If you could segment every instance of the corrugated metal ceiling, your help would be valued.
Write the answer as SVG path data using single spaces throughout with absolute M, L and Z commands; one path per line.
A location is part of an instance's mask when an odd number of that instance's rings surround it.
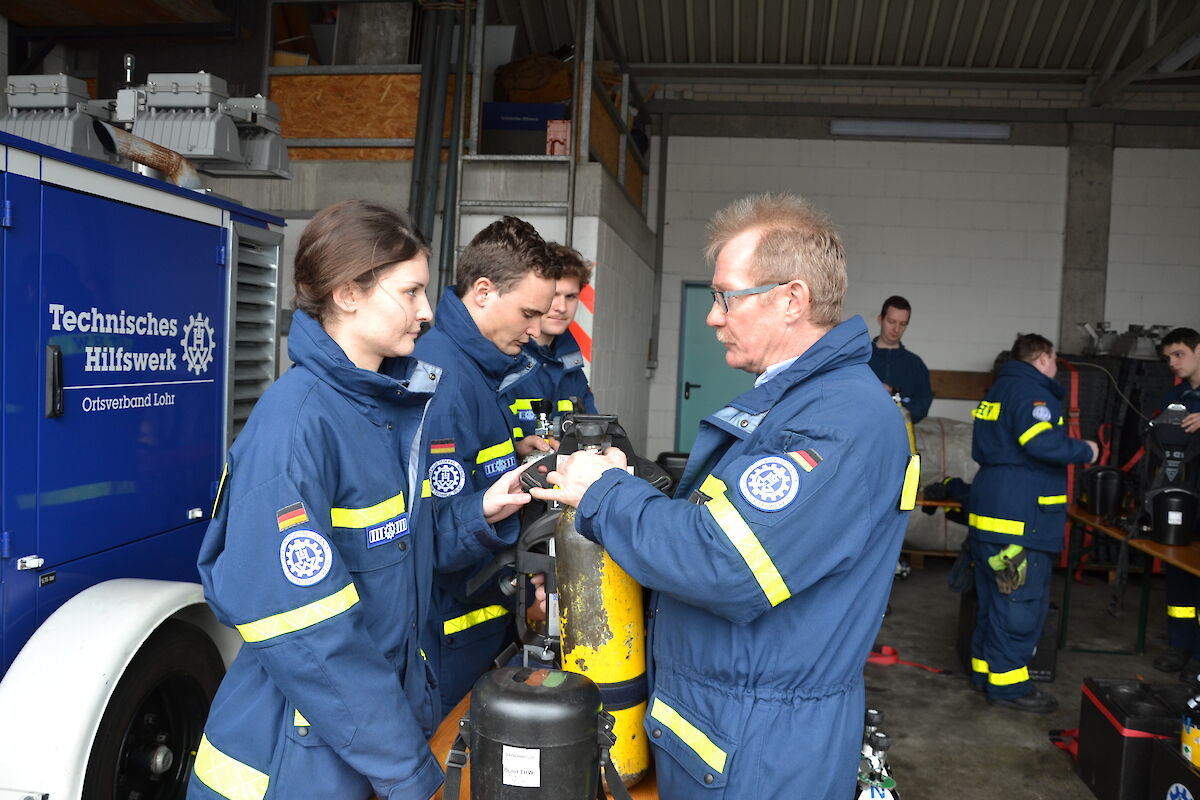
M 895 82 L 1069 85 L 1089 87 L 1094 102 L 1105 102 L 1127 86 L 1200 86 L 1200 4 L 1192 0 L 598 0 L 598 10 L 636 76 L 652 79 L 717 79 L 824 78 Z M 491 0 L 490 20 L 519 27 L 518 46 L 534 52 L 551 52 L 572 42 L 577 3 L 554 0 Z M 601 58 L 618 55 L 598 36 Z

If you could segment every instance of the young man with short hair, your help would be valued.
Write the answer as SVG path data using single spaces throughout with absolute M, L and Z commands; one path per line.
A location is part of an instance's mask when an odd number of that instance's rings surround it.
M 880 333 L 872 342 L 871 368 L 883 383 L 889 394 L 900 395 L 901 403 L 908 411 L 914 424 L 926 417 L 933 398 L 929 373 L 922 359 L 902 345 L 901 340 L 911 319 L 911 304 L 903 297 L 894 294 L 885 300 L 878 318 Z
M 1062 550 L 1066 508 L 1066 465 L 1095 462 L 1099 449 L 1094 442 L 1069 438 L 1062 414 L 1063 387 L 1056 381 L 1057 363 L 1053 343 L 1036 333 L 1017 336 L 1011 350 L 1011 359 L 1001 367 L 987 396 L 974 411 L 972 457 L 981 466 L 972 484 L 968 503 L 969 543 L 980 606 L 971 645 L 972 684 L 986 693 L 988 704 L 1019 711 L 1049 714 L 1057 708 L 1057 699 L 1033 686 L 1027 668 L 1041 633 L 1049 603 L 1053 555 Z
M 443 378 L 425 419 L 430 431 L 429 489 L 434 497 L 447 497 L 484 488 L 516 464 L 510 415 L 500 404 L 501 393 L 510 387 L 516 390 L 534 372 L 536 364 L 521 348 L 541 332 L 541 321 L 552 304 L 559 268 L 534 227 L 516 217 L 504 217 L 476 235 L 461 255 L 456 272 L 456 285 L 447 288 L 437 308 L 434 326 L 416 343 L 415 356 L 443 369 Z M 507 643 L 511 601 L 500 596 L 494 584 L 468 598 L 464 585 L 493 555 L 481 544 L 474 548 L 474 560 L 438 564 L 441 571 L 434 579 L 432 604 L 423 647 L 438 679 L 443 714 L 450 712 Z M 438 531 L 438 537 L 458 535 L 459 531 Z M 516 518 L 501 524 L 517 525 Z
M 556 243 L 548 243 L 548 250 L 563 274 L 556 280 L 554 300 L 542 321 L 540 334 L 525 344 L 524 351 L 536 361 L 537 366 L 531 377 L 505 393 L 509 409 L 516 418 L 513 431 L 519 458 L 535 450 L 548 450 L 551 444 L 530 438 L 535 420 L 534 401 L 550 401 L 553 415 L 574 410 L 596 415 L 597 407 L 584 370 L 585 361 L 578 343 L 569 328 L 575 317 L 583 288 L 589 284 L 592 268 L 575 249 Z
M 1165 564 L 1164 573 L 1168 622 L 1168 650 L 1154 660 L 1153 666 L 1160 671 L 1178 673 L 1182 679 L 1200 685 L 1200 620 L 1196 611 L 1200 601 L 1200 579 L 1184 570 Z M 1183 405 L 1188 411 L 1181 424 L 1185 431 L 1193 433 L 1200 428 L 1200 333 L 1190 328 L 1176 328 L 1163 337 L 1160 348 L 1178 382 L 1164 393 L 1157 408 L 1160 413 L 1172 404 Z

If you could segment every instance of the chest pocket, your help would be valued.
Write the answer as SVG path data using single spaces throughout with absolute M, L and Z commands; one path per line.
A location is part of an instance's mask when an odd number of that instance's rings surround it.
M 367 507 L 331 507 L 331 523 L 338 542 L 338 548 L 350 572 L 366 572 L 395 564 L 407 558 L 413 542 L 409 528 L 410 521 L 403 491 Z

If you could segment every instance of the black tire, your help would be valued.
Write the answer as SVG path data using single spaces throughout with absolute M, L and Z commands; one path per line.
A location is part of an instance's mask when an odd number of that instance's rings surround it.
M 183 800 L 211 702 L 224 673 L 224 665 L 213 643 L 193 625 L 168 620 L 148 639 L 123 674 L 104 713 L 88 761 L 81 800 Z

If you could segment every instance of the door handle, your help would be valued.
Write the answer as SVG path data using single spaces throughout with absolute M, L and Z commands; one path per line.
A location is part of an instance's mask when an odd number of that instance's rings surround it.
M 690 392 L 692 388 L 702 388 L 701 384 L 685 381 L 684 388 L 684 396 L 683 394 L 685 400 L 690 399 Z

